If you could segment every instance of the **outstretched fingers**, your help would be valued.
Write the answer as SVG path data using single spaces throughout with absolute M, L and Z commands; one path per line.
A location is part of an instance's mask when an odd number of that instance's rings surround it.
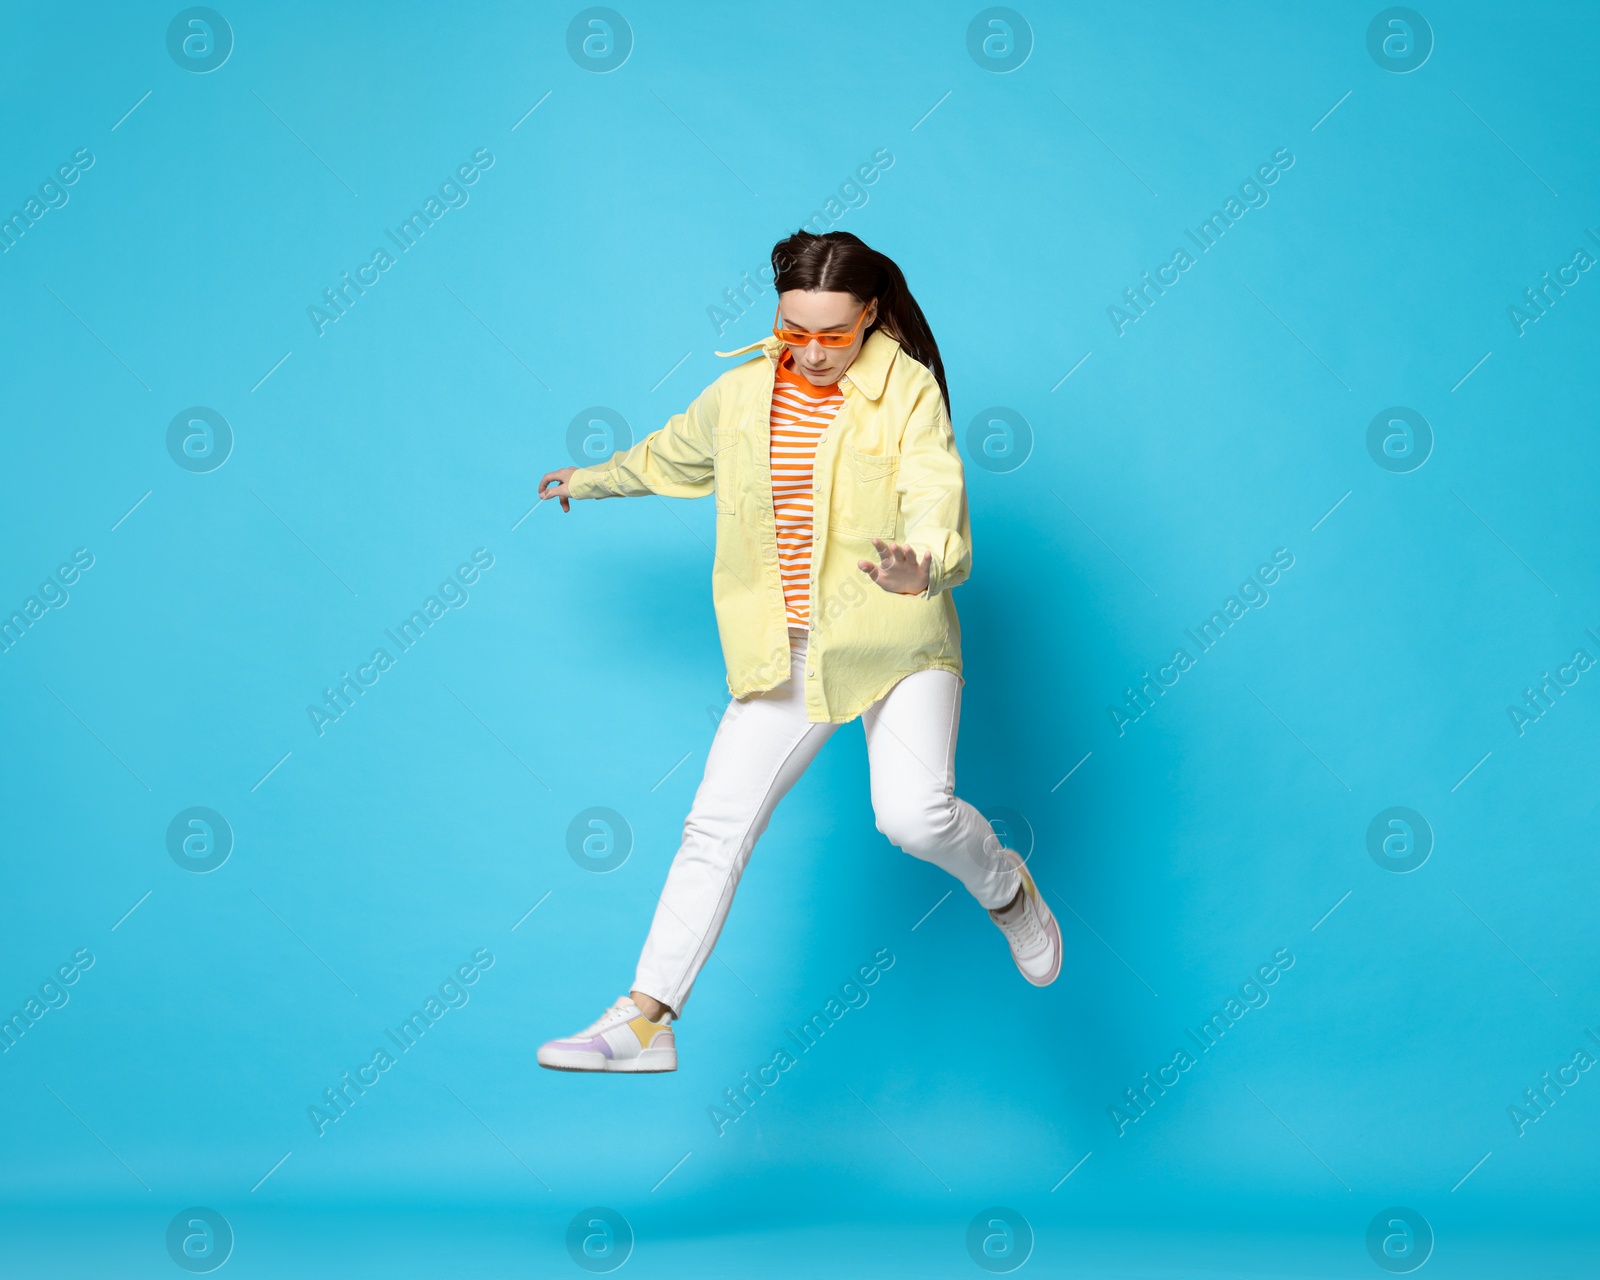
M 897 546 L 877 538 L 872 538 L 871 542 L 879 557 L 877 565 L 865 560 L 858 562 L 859 567 L 871 577 L 875 583 L 888 589 L 886 579 L 892 576 L 897 567 Z

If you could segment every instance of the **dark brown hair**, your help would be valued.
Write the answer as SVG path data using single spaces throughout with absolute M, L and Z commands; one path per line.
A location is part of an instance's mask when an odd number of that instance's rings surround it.
M 909 289 L 903 274 L 893 259 L 871 248 L 852 233 L 835 231 L 817 235 L 802 230 L 774 245 L 771 257 L 776 292 L 792 290 L 847 292 L 864 304 L 876 297 L 879 312 L 867 332 L 881 328 L 901 345 L 907 354 L 930 369 L 938 382 L 948 414 L 950 399 L 941 357 L 924 315 Z

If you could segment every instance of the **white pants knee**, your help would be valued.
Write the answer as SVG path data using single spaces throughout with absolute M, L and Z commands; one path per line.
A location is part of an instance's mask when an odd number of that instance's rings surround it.
M 805 634 L 791 631 L 791 679 L 777 689 L 730 703 L 723 715 L 640 959 L 632 987 L 681 1013 L 695 978 L 715 945 L 749 855 L 778 804 L 838 726 L 807 721 L 803 693 Z M 954 796 L 954 761 L 962 682 L 953 672 L 926 669 L 903 678 L 862 716 L 869 757 L 872 802 L 879 831 L 904 851 L 940 866 L 958 878 L 983 907 L 996 908 L 1012 900 L 1021 882 L 986 821 L 974 808 Z

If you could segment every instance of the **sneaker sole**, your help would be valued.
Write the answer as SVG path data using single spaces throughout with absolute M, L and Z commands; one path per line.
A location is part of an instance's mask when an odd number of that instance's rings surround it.
M 677 1067 L 676 1051 L 668 1052 L 645 1050 L 636 1058 L 623 1060 L 608 1059 L 598 1053 L 578 1051 L 548 1051 L 541 1049 L 537 1057 L 538 1065 L 548 1069 L 572 1072 L 601 1073 L 662 1073 L 675 1071 Z

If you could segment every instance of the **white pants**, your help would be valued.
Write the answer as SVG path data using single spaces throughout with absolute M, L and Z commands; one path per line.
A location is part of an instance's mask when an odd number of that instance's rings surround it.
M 791 679 L 777 689 L 731 702 L 722 715 L 684 831 L 642 951 L 632 987 L 680 1014 L 697 974 L 714 948 L 743 869 L 776 807 L 839 725 L 807 721 L 803 692 L 806 633 L 791 630 Z M 934 863 L 957 877 L 984 908 L 1001 908 L 1015 896 L 1021 880 L 984 817 L 952 794 L 961 682 L 953 672 L 926 669 L 905 677 L 862 715 L 870 764 L 871 798 L 878 830 L 905 852 Z

